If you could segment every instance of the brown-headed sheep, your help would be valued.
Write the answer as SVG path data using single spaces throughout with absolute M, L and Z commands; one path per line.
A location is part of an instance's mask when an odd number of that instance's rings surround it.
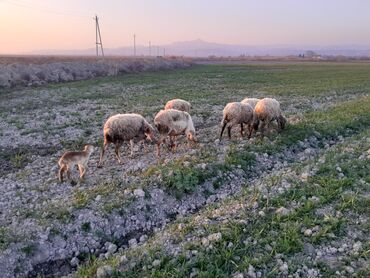
M 91 155 L 92 154 L 94 150 L 94 146 L 90 145 L 86 145 L 84 149 L 84 151 L 72 151 L 64 153 L 60 159 L 59 159 L 58 163 L 60 167 L 59 174 L 59 181 L 63 183 L 63 173 L 66 172 L 67 174 L 68 179 L 71 179 L 71 169 L 73 169 L 73 167 L 77 165 L 79 169 L 80 176 L 80 180 L 83 180 L 86 173 L 87 168 L 87 164 Z
M 187 112 L 188 113 L 190 112 L 191 104 L 188 102 L 184 100 L 180 99 L 174 99 L 167 102 L 164 109 L 166 110 L 170 109 L 174 109 Z
M 160 134 L 160 138 L 157 142 L 157 156 L 160 157 L 160 146 L 165 140 L 168 135 L 170 138 L 170 143 L 172 148 L 176 148 L 171 137 L 180 135 L 185 134 L 189 142 L 197 142 L 195 135 L 195 130 L 191 116 L 186 112 L 173 109 L 166 110 L 162 110 L 158 112 L 154 119 L 154 123 Z
M 256 98 L 246 98 L 242 100 L 241 103 L 248 104 L 254 109 L 256 105 L 260 99 Z
M 138 140 L 141 141 L 147 139 L 151 141 L 154 139 L 154 128 L 146 121 L 144 117 L 138 114 L 116 114 L 118 115 L 111 116 L 106 122 L 104 126 L 104 144 L 101 153 L 99 162 L 98 167 L 102 167 L 103 163 L 103 157 L 106 150 L 109 144 L 112 143 L 115 145 L 115 152 L 117 160 L 121 164 L 120 154 L 119 150 L 122 144 L 129 141 L 131 145 L 131 157 L 133 154 L 133 142 Z
M 233 126 L 240 124 L 241 128 L 241 134 L 243 137 L 243 124 L 247 124 L 249 132 L 248 137 L 251 136 L 253 120 L 253 108 L 249 104 L 245 104 L 238 102 L 231 102 L 233 103 L 228 103 L 225 107 L 223 111 L 223 118 L 221 122 L 222 129 L 220 135 L 220 142 L 224 131 L 227 125 L 228 129 L 228 135 L 231 140 L 231 130 Z
M 254 121 L 253 125 L 255 130 L 258 130 L 260 122 L 261 123 L 262 122 L 260 129 L 261 129 L 262 135 L 264 135 L 264 129 L 266 125 L 269 126 L 272 121 L 276 120 L 278 124 L 278 130 L 280 131 L 284 129 L 286 124 L 286 120 L 282 113 L 280 106 L 280 104 L 276 99 L 270 98 L 264 98 L 257 103 L 254 109 Z

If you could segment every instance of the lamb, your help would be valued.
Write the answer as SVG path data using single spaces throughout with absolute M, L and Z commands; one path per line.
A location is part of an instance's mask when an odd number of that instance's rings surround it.
M 59 181 L 63 183 L 63 173 L 67 171 L 67 175 L 68 179 L 71 179 L 71 169 L 73 169 L 73 167 L 77 165 L 79 169 L 80 176 L 80 180 L 83 180 L 85 176 L 89 159 L 94 150 L 94 146 L 90 145 L 86 145 L 84 149 L 84 151 L 70 151 L 63 154 L 63 156 L 59 159 L 58 163 L 60 167 L 59 174 Z
M 241 103 L 248 104 L 254 109 L 256 105 L 260 99 L 256 98 L 246 98 L 242 100 Z
M 257 103 L 254 109 L 254 123 L 253 121 L 254 130 L 258 130 L 258 129 L 260 122 L 262 122 L 261 129 L 262 135 L 264 135 L 264 128 L 267 123 L 268 127 L 272 121 L 276 120 L 278 124 L 278 131 L 280 131 L 284 129 L 286 124 L 286 120 L 284 116 L 283 117 L 282 112 L 280 108 L 280 104 L 276 99 L 270 98 L 264 98 Z
M 164 109 L 166 110 L 170 109 L 174 109 L 187 112 L 188 113 L 190 112 L 191 104 L 188 102 L 184 100 L 180 99 L 174 99 L 167 102 Z
M 106 150 L 110 143 L 113 143 L 115 146 L 115 154 L 119 164 L 122 164 L 120 157 L 120 148 L 124 142 L 130 142 L 131 148 L 131 156 L 133 156 L 133 148 L 134 140 L 144 141 L 146 139 L 153 141 L 154 139 L 154 128 L 146 121 L 144 117 L 138 114 L 131 113 L 133 114 L 118 114 L 110 117 L 106 122 L 104 126 L 104 144 L 101 153 L 99 162 L 98 167 L 102 167 L 103 163 L 103 157 Z
M 157 142 L 157 156 L 160 157 L 160 147 L 163 142 L 165 142 L 166 137 L 169 136 L 170 138 L 170 144 L 173 149 L 176 147 L 172 141 L 172 137 L 178 135 L 185 134 L 189 142 L 197 143 L 197 140 L 195 136 L 195 130 L 191 116 L 186 112 L 173 109 L 169 109 L 165 110 L 158 112 L 154 119 L 154 123 L 156 127 L 160 134 L 160 137 Z
M 247 124 L 249 132 L 248 137 L 250 138 L 252 132 L 253 116 L 253 109 L 251 105 L 238 102 L 231 102 L 233 103 L 228 103 L 225 107 L 223 111 L 223 118 L 221 122 L 222 127 L 219 140 L 221 141 L 224 130 L 227 125 L 228 129 L 228 135 L 231 140 L 231 130 L 233 126 L 240 124 L 241 128 L 241 134 L 243 137 L 243 124 Z

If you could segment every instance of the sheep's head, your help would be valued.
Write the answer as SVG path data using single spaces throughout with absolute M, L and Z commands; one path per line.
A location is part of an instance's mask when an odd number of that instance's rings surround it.
M 144 128 L 144 132 L 147 140 L 153 141 L 155 138 L 155 133 L 154 129 L 150 124 L 146 124 Z
M 279 118 L 279 122 L 278 120 L 279 124 L 279 128 L 282 130 L 285 128 L 287 120 L 286 119 L 284 116 L 280 115 Z
M 254 117 L 252 125 L 254 130 L 257 131 L 259 126 L 259 119 L 255 117 Z
M 197 140 L 195 136 L 195 131 L 188 131 L 186 135 L 189 142 L 190 141 L 196 143 L 197 143 Z
M 84 151 L 85 151 L 91 154 L 92 152 L 93 154 L 94 149 L 95 149 L 93 145 L 87 145 L 84 147 Z

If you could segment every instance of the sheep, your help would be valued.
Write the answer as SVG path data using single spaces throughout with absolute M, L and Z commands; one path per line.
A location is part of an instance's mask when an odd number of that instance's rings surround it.
M 256 105 L 260 99 L 256 98 L 246 98 L 242 100 L 241 103 L 248 104 L 254 109 Z
M 184 100 L 180 99 L 174 99 L 169 101 L 168 101 L 165 106 L 164 110 L 173 109 L 179 110 L 182 111 L 189 113 L 190 112 L 191 104 L 188 102 Z
M 119 149 L 124 142 L 130 141 L 131 149 L 131 158 L 133 155 L 133 148 L 134 140 L 144 141 L 146 139 L 153 141 L 154 137 L 154 128 L 146 121 L 144 117 L 138 114 L 131 113 L 133 114 L 118 114 L 110 117 L 106 122 L 104 126 L 104 144 L 101 153 L 99 162 L 98 167 L 102 167 L 103 163 L 103 157 L 106 150 L 109 144 L 112 143 L 115 145 L 115 154 L 119 164 L 122 164 L 120 157 Z
M 240 124 L 241 128 L 241 134 L 243 137 L 243 124 L 247 124 L 249 132 L 248 137 L 250 138 L 252 132 L 253 114 L 253 108 L 248 104 L 237 102 L 231 102 L 233 103 L 228 103 L 225 107 L 223 111 L 223 118 L 221 122 L 222 127 L 219 140 L 221 141 L 224 130 L 228 125 L 228 135 L 231 140 L 231 130 L 233 126 Z
M 80 180 L 83 180 L 86 173 L 87 168 L 87 164 L 90 157 L 94 150 L 94 146 L 90 145 L 86 145 L 84 148 L 84 151 L 71 151 L 64 153 L 60 159 L 59 159 L 58 163 L 60 167 L 59 174 L 59 181 L 63 183 L 63 173 L 67 171 L 67 175 L 68 179 L 71 179 L 71 169 L 76 165 L 78 166 L 80 175 Z
M 197 140 L 195 136 L 195 130 L 191 116 L 186 112 L 173 109 L 169 109 L 165 110 L 162 110 L 158 112 L 154 119 L 154 124 L 159 132 L 160 133 L 160 137 L 157 142 L 157 156 L 160 157 L 160 146 L 165 140 L 168 135 L 170 138 L 170 144 L 173 150 L 176 147 L 172 141 L 172 137 L 178 135 L 185 134 L 189 143 L 192 142 L 197 144 Z
M 264 98 L 257 103 L 254 109 L 254 120 L 253 124 L 254 130 L 258 130 L 258 128 L 261 121 L 262 123 L 261 127 L 262 137 L 264 134 L 264 128 L 267 123 L 268 127 L 269 125 L 272 121 L 276 120 L 278 124 L 278 131 L 280 131 L 284 129 L 286 124 L 286 120 L 284 116 L 283 117 L 282 112 L 280 108 L 280 104 L 276 99 L 270 98 Z

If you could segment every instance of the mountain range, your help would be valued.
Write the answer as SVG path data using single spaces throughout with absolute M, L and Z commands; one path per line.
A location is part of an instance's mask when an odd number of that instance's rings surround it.
M 170 44 L 160 45 L 152 45 L 150 51 L 149 46 L 139 45 L 136 46 L 136 54 L 140 56 L 143 55 L 149 55 L 150 52 L 152 56 L 172 55 L 177 56 L 204 57 L 213 56 L 238 56 L 242 55 L 249 56 L 284 56 L 304 54 L 307 51 L 312 51 L 321 55 L 365 56 L 370 56 L 370 46 L 366 45 L 337 45 L 327 46 L 309 45 L 305 46 L 291 45 L 261 45 L 261 46 L 225 44 L 208 42 L 200 39 L 195 40 L 176 42 Z M 71 50 L 39 50 L 27 54 L 50 55 L 95 55 L 95 48 Z M 134 54 L 133 46 L 125 46 L 116 48 L 104 48 L 105 55 L 130 56 Z

